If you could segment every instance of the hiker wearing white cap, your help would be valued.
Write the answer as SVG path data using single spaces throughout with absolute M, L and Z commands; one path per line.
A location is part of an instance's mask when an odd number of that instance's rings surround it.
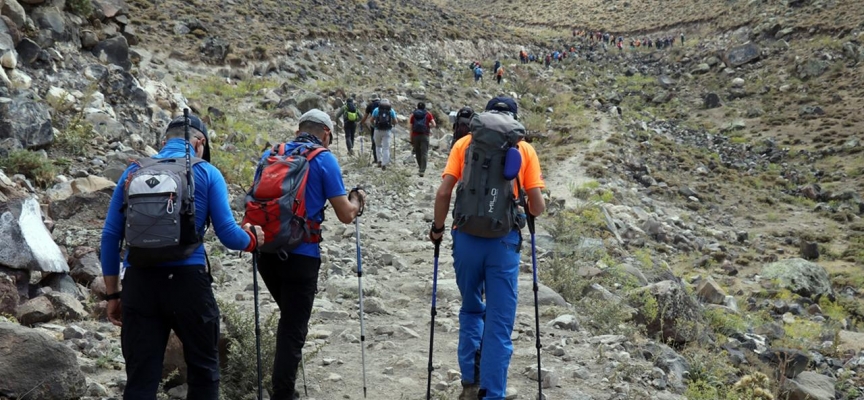
M 387 165 L 390 163 L 390 148 L 391 132 L 397 119 L 397 114 L 393 111 L 389 99 L 382 99 L 378 107 L 372 113 L 372 123 L 375 129 L 374 138 L 376 149 L 382 170 L 386 170 Z
M 300 116 L 298 134 L 291 142 L 277 144 L 273 149 L 265 152 L 259 165 L 273 165 L 277 162 L 287 162 L 290 158 L 305 157 L 308 162 L 308 174 L 304 187 L 300 186 L 296 193 L 303 193 L 305 209 L 301 211 L 299 207 L 292 212 L 304 219 L 309 230 L 300 244 L 292 249 L 280 248 L 277 253 L 267 252 L 262 248 L 258 260 L 259 272 L 280 310 L 280 316 L 272 378 L 273 388 L 271 399 L 295 399 L 295 381 L 308 329 L 308 325 L 316 292 L 321 261 L 320 242 L 322 238 L 321 224 L 324 220 L 324 204 L 329 201 L 339 221 L 346 224 L 353 222 L 365 203 L 365 192 L 360 188 L 346 192 L 340 167 L 336 158 L 328 149 L 332 139 L 334 125 L 328 114 L 318 109 L 313 109 Z M 279 172 L 262 174 L 263 168 L 258 167 L 252 193 L 282 194 L 290 178 L 284 170 L 280 179 Z M 266 238 L 274 238 L 292 225 L 275 223 L 264 228 Z M 267 163 L 268 158 L 284 157 L 283 161 L 277 160 Z M 250 217 L 250 208 L 247 202 L 246 216 Z

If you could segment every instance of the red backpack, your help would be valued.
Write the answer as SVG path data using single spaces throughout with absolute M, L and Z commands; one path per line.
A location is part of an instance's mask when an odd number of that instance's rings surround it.
M 317 243 L 321 241 L 321 223 L 308 219 L 305 198 L 305 192 L 311 160 L 320 153 L 330 150 L 323 147 L 301 145 L 286 154 L 286 144 L 275 145 L 270 154 L 258 167 L 256 179 L 246 197 L 246 207 L 243 222 L 261 226 L 265 234 L 265 241 L 257 246 L 261 252 L 278 254 L 281 259 L 287 259 L 288 253 L 303 243 Z

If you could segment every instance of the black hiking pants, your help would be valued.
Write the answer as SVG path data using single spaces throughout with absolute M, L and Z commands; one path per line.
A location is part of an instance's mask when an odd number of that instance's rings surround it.
M 378 162 L 378 158 L 376 148 L 374 137 L 374 133 L 375 129 L 374 126 L 369 128 L 370 132 L 371 144 L 371 150 L 373 157 L 374 162 L 376 163 Z
M 151 400 L 157 398 L 157 392 L 163 373 L 163 360 L 171 329 L 182 343 L 184 356 L 187 366 L 188 400 L 218 400 L 220 372 L 218 344 L 219 334 L 219 312 L 211 287 L 212 278 L 204 266 L 157 267 L 134 266 L 127 269 L 123 280 L 121 346 L 126 365 L 127 382 L 123 396 L 124 400 Z
M 414 153 L 418 166 L 420 174 L 424 174 L 427 166 L 429 143 L 429 134 L 416 134 L 411 137 L 411 141 Z
M 271 400 L 293 400 L 297 374 L 302 355 L 302 351 L 308 331 L 308 325 L 317 288 L 317 282 L 321 260 L 316 258 L 291 253 L 286 261 L 281 261 L 277 255 L 262 253 L 259 257 L 259 270 L 264 282 L 280 309 L 280 317 L 278 325 L 276 351 L 273 369 L 273 390 Z
M 353 151 L 354 140 L 357 126 L 356 122 L 346 122 L 344 125 L 346 144 L 349 153 Z

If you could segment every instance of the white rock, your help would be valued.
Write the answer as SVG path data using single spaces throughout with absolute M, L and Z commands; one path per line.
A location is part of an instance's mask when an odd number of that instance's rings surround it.
M 732 87 L 737 88 L 742 88 L 745 84 L 745 80 L 739 77 L 732 80 Z
M 32 78 L 28 75 L 24 73 L 17 69 L 8 71 L 8 79 L 12 87 L 19 90 L 24 90 L 29 89 L 32 85 Z M 7 73 L 3 72 L 1 73 L 5 75 Z
M 76 100 L 74 96 L 66 90 L 55 86 L 51 86 L 48 91 L 46 95 L 46 100 L 55 105 L 60 106 L 69 106 L 75 103 Z
M 11 69 L 17 69 L 17 57 L 13 49 L 4 53 L 0 58 L 0 63 L 4 68 Z

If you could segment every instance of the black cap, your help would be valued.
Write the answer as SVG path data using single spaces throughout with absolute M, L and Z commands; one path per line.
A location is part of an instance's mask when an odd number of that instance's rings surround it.
M 205 125 L 201 119 L 194 115 L 189 114 L 189 126 L 201 132 L 206 138 L 204 150 L 203 154 L 201 158 L 210 163 L 210 147 L 208 131 Z M 171 121 L 165 131 L 178 127 L 185 127 L 185 117 L 181 115 Z

